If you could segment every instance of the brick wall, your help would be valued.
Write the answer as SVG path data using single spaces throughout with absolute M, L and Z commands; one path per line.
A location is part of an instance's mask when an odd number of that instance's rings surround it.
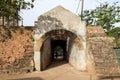
M 31 37 L 32 31 L 30 30 L 28 30 L 24 28 L 17 27 L 15 28 L 16 27 L 12 28 L 14 27 L 10 28 L 5 28 L 1 27 L 0 30 L 0 73 L 12 73 L 16 72 L 14 73 L 21 72 L 28 72 L 33 69 L 33 65 L 31 64 L 33 64 L 32 59 L 33 61 L 33 48 L 32 35 Z
M 105 76 L 109 75 L 113 76 L 114 75 L 118 75 L 120 72 L 116 57 L 114 49 L 113 50 L 114 44 L 114 38 L 106 37 L 91 37 L 93 38 L 89 38 L 87 41 L 87 45 L 88 53 L 86 53 L 90 56 L 89 57 L 88 65 L 90 65 L 89 68 L 89 70 L 95 71 L 95 73 L 99 75 L 99 74 L 104 76 L 107 75 Z M 89 64 L 90 62 L 91 60 L 91 64 Z

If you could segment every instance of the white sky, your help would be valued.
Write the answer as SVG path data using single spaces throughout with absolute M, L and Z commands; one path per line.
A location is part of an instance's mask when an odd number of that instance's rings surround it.
M 23 18 L 23 22 L 24 26 L 34 26 L 34 22 L 37 21 L 38 17 L 42 14 L 59 5 L 60 5 L 67 9 L 76 14 L 80 13 L 81 7 L 81 2 L 80 5 L 79 9 L 77 13 L 76 12 L 78 5 L 79 0 L 35 0 L 34 4 L 34 8 L 29 10 L 22 10 L 20 13 L 20 14 L 22 17 Z M 96 8 L 96 5 L 97 7 L 100 3 L 99 2 L 103 3 L 107 1 L 107 2 L 111 3 L 119 0 L 83 0 L 85 1 L 84 4 L 84 10 L 88 9 L 92 9 Z M 30 0 L 26 0 L 28 1 Z

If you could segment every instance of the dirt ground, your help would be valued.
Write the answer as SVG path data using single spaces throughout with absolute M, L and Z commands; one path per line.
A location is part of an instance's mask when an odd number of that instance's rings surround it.
M 52 63 L 52 65 L 50 66 L 45 70 L 41 72 L 36 71 L 36 72 L 20 74 L 2 75 L 0 76 L 0 80 L 100 80 L 95 76 L 88 74 L 90 73 L 85 72 L 81 72 L 75 69 L 67 63 L 65 62 L 59 62 L 55 61 L 57 62 Z M 112 80 L 110 79 L 105 79 L 108 80 Z M 120 79 L 116 79 L 119 80 L 120 80 Z

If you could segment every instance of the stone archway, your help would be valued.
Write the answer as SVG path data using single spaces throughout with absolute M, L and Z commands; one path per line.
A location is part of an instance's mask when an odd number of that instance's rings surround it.
M 54 42 L 59 40 L 59 42 L 62 41 L 60 42 L 64 41 L 66 42 L 65 47 L 66 50 L 64 51 L 67 52 L 63 55 L 65 55 L 65 58 L 68 62 L 70 64 L 74 67 L 81 70 L 85 70 L 86 66 L 84 65 L 86 64 L 85 59 L 86 61 L 85 57 L 85 53 L 84 55 L 82 51 L 84 50 L 84 48 L 82 42 L 82 40 L 74 33 L 70 31 L 62 29 L 58 29 L 60 30 L 54 30 L 47 32 L 36 41 L 36 45 L 37 44 L 35 47 L 36 51 L 40 51 L 39 52 L 35 52 L 34 61 L 35 59 L 35 66 L 39 71 L 43 70 L 49 65 L 52 60 L 52 49 L 51 45 L 54 43 L 51 44 L 51 41 L 55 41 Z
M 39 61 L 43 58 L 41 54 L 47 54 L 50 55 L 44 51 L 49 50 L 53 47 L 49 47 L 51 46 L 51 41 L 52 39 L 54 44 L 57 40 L 58 43 L 58 40 L 61 44 L 64 43 L 64 44 L 59 46 L 67 45 L 68 46 L 64 47 L 64 52 L 67 51 L 67 53 L 70 53 L 70 55 L 68 54 L 64 54 L 67 56 L 66 58 L 71 65 L 79 70 L 83 71 L 86 70 L 86 30 L 84 22 L 81 22 L 81 21 L 80 17 L 77 16 L 65 9 L 59 6 L 58 7 L 42 15 L 38 18 L 38 20 L 35 25 L 34 44 L 34 55 L 35 67 L 39 72 L 41 69 L 41 61 Z M 44 58 L 46 61 L 43 69 L 49 64 L 50 58 L 50 57 L 48 58 Z M 48 49 L 43 47 L 47 46 L 46 45 L 50 48 Z M 64 15 L 61 13 L 66 13 L 67 15 L 64 14 Z M 73 20 L 75 21 L 70 21 Z M 62 12 L 59 12 L 60 11 Z M 65 43 L 64 42 L 65 40 Z M 68 49 L 70 50 L 67 50 Z

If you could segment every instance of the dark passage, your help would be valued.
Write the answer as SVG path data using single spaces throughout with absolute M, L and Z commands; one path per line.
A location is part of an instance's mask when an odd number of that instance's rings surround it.
M 64 63 L 68 61 L 66 60 L 67 56 L 67 49 L 66 51 L 67 44 L 67 40 L 63 39 L 65 40 L 59 40 L 53 39 L 47 38 L 49 39 L 46 39 L 42 46 L 41 51 L 41 55 L 42 53 L 41 58 L 41 69 L 42 71 L 48 69 L 50 65 L 51 66 L 52 66 L 51 69 L 53 66 L 52 65 L 54 65 L 54 68 L 56 66 L 64 64 Z M 59 63 L 61 64 L 58 64 Z
M 59 60 L 66 60 L 66 40 L 51 40 L 51 49 L 52 61 Z
M 45 69 L 48 69 L 56 67 L 67 63 L 66 57 L 67 57 L 66 53 L 67 55 L 66 45 L 67 47 L 67 41 L 65 40 L 55 40 L 51 39 L 51 61 L 50 65 L 47 65 L 49 66 Z
M 73 45 L 74 40 L 76 36 L 77 35 L 75 35 L 72 33 L 68 31 L 62 30 L 54 30 L 52 31 L 51 31 L 47 33 L 43 36 L 43 40 L 45 37 L 45 39 L 40 49 L 41 54 L 40 57 L 41 57 L 40 60 L 41 58 L 40 62 L 42 63 L 40 63 L 41 67 L 40 65 L 41 70 L 46 70 L 48 67 L 56 64 L 57 66 L 60 65 L 64 64 L 65 63 L 69 62 L 70 59 L 71 49 Z M 54 67 L 56 67 L 55 65 Z M 60 63 L 62 64 L 59 64 Z

